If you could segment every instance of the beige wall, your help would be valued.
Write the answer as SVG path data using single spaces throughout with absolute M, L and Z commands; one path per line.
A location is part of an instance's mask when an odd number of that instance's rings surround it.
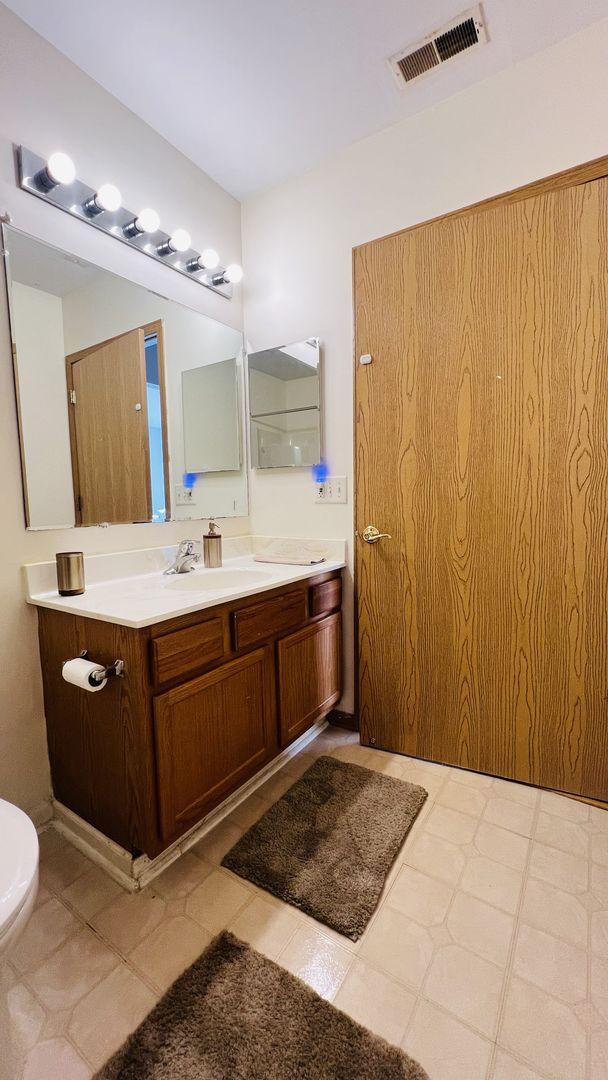
M 61 147 L 74 158 L 80 176 L 92 184 L 110 180 L 119 184 L 127 207 L 156 206 L 167 229 L 183 224 L 191 233 L 196 247 L 216 246 L 225 261 L 240 261 L 240 204 L 0 4 L 0 212 L 10 212 L 13 225 L 240 329 L 241 323 L 240 297 L 228 302 L 25 193 L 16 188 L 12 144 L 22 143 L 43 155 Z M 193 532 L 193 524 L 160 524 L 31 533 L 24 529 L 19 453 L 6 303 L 2 286 L 0 302 L 0 460 L 2 470 L 0 552 L 0 795 L 37 814 L 50 791 L 34 608 L 24 605 L 20 571 L 23 562 L 52 558 L 56 551 L 77 545 L 88 552 L 126 549 L 170 543 Z M 226 521 L 224 531 L 233 534 L 248 531 L 248 519 Z
M 11 288 L 11 305 L 14 335 L 17 342 L 19 363 L 18 380 L 19 409 L 22 420 L 22 441 L 28 488 L 28 520 L 32 526 L 39 527 L 54 523 L 63 527 L 74 523 L 74 503 L 65 375 L 65 348 L 61 297 L 13 281 Z
M 352 536 L 352 330 L 351 253 L 354 246 L 608 152 L 608 80 L 606 76 L 608 24 L 608 19 L 419 115 L 357 143 L 301 177 L 248 200 L 243 207 L 244 258 L 247 275 L 244 331 L 252 349 L 261 349 L 319 334 L 324 351 L 324 424 L 330 473 L 349 476 L 348 506 L 315 505 L 309 473 L 282 470 L 253 473 L 251 485 L 252 528 L 258 533 L 273 531 L 283 535 Z M 343 708 L 353 707 L 352 619 L 346 618 L 347 685 Z M 346 598 L 347 612 L 352 602 L 352 588 Z

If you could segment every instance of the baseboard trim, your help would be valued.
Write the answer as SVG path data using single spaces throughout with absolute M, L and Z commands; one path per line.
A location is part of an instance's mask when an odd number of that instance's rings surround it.
M 53 819 L 53 813 L 52 800 L 49 796 L 49 799 L 45 800 L 27 811 L 28 815 L 31 819 L 39 832 L 44 830 L 44 827 Z
M 328 720 L 324 718 L 317 722 L 202 820 L 154 859 L 144 855 L 136 857 L 117 844 L 57 800 L 52 799 L 53 819 L 47 827 L 55 829 L 63 835 L 78 849 L 128 891 L 135 892 L 143 888 L 226 817 L 241 803 L 284 765 L 286 761 L 301 751 L 327 727 Z
M 608 802 L 593 798 L 557 790 L 555 789 L 546 789 L 554 792 L 555 793 L 585 804 L 590 805 L 605 811 L 608 810 Z
M 327 719 L 329 723 L 335 726 L 358 732 L 359 728 L 358 718 L 355 714 L 344 712 L 340 710 L 332 710 Z

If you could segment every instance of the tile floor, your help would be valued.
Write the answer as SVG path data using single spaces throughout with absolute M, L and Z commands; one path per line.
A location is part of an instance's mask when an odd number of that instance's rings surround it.
M 11 959 L 9 998 L 19 1062 L 17 1075 L 25 1080 L 87 1080 L 138 1023 L 181 970 L 194 960 L 214 935 L 225 926 L 313 986 L 320 994 L 390 1041 L 405 1048 L 426 1067 L 432 1080 L 603 1080 L 608 1076 L 608 813 L 539 790 L 360 747 L 352 734 L 330 727 L 142 893 L 129 895 L 51 829 L 41 836 L 41 885 L 37 908 Z M 354 944 L 219 867 L 224 852 L 321 752 L 425 785 L 430 795 L 389 877 L 381 904 L 363 937 Z

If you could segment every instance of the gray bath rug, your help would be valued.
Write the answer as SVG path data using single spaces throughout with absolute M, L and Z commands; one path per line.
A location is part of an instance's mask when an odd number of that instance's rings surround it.
M 402 1051 L 388 1044 L 336 1009 L 290 973 L 251 949 L 227 931 L 216 937 L 197 961 L 179 978 L 112 1059 L 97 1074 L 96 1080 L 429 1080 L 425 1070 Z
M 428 794 L 423 788 L 331 757 L 321 756 L 303 775 L 224 856 L 222 865 L 355 941 L 362 934 L 378 903 L 389 870 Z

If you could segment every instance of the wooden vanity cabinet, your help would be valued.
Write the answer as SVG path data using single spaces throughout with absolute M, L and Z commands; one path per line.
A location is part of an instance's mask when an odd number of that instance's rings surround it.
M 329 713 L 341 696 L 341 573 L 335 570 L 286 586 L 138 630 L 39 607 L 39 634 L 50 761 L 55 798 L 127 850 L 153 857 L 193 826 L 316 721 Z M 62 661 L 86 649 L 100 664 L 125 659 L 125 678 L 109 680 L 104 690 L 91 694 L 62 681 Z

